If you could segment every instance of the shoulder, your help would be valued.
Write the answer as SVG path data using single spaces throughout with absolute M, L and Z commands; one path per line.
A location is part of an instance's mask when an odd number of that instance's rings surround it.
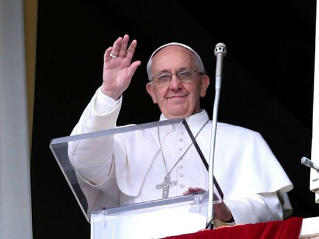
M 245 128 L 246 127 L 230 124 L 228 123 L 218 122 L 217 126 L 218 128 L 218 130 L 228 132 L 235 132 L 251 134 L 258 134 L 260 133 L 251 129 Z
M 260 133 L 251 129 L 250 129 L 240 126 L 226 123 L 218 122 L 217 126 L 218 132 L 220 135 L 228 138 L 232 138 L 250 140 L 248 139 L 255 140 L 263 140 L 263 139 Z

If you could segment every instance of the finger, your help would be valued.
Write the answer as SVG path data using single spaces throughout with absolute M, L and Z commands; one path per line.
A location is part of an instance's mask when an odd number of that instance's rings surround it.
M 137 41 L 135 40 L 133 40 L 129 46 L 126 52 L 126 57 L 130 60 L 132 60 L 137 44 Z
M 114 43 L 112 47 L 112 50 L 110 54 L 115 55 L 113 56 L 118 56 L 119 54 L 120 49 L 122 40 L 122 37 L 119 37 Z
M 127 73 L 131 78 L 140 64 L 141 66 L 141 62 L 140 61 L 136 61 L 134 62 L 129 66 L 127 70 Z
M 107 48 L 107 50 L 105 52 L 104 57 L 104 61 L 107 61 L 111 59 L 111 56 L 110 55 L 112 51 L 112 47 L 111 47 Z
M 202 193 L 206 191 L 202 188 L 195 187 L 195 191 L 200 192 L 198 193 Z
M 121 42 L 121 43 L 118 53 L 119 58 L 120 57 L 124 57 L 123 58 L 126 56 L 126 52 L 129 40 L 129 36 L 127 34 L 125 35 L 124 36 Z
M 183 196 L 186 196 L 190 194 L 189 191 L 185 191 L 183 194 Z

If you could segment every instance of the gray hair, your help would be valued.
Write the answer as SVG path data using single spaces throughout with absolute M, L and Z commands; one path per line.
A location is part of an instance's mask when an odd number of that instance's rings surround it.
M 168 46 L 175 45 L 183 47 L 189 50 L 194 53 L 195 57 L 195 63 L 198 68 L 198 71 L 201 73 L 206 74 L 205 68 L 203 63 L 200 57 L 197 53 L 196 51 L 195 51 L 190 47 L 184 44 L 175 42 L 170 42 L 172 43 L 168 43 L 161 46 L 154 51 L 150 57 L 148 62 L 147 65 L 147 69 L 148 79 L 151 81 L 152 78 L 151 73 L 152 60 L 156 53 L 157 53 L 163 48 Z

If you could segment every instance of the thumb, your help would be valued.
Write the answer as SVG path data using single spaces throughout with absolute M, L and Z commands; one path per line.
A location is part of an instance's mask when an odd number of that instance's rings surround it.
M 137 69 L 139 65 L 140 66 L 141 65 L 141 61 L 136 61 L 134 62 L 129 66 L 127 70 L 127 74 L 132 78 L 132 77 Z

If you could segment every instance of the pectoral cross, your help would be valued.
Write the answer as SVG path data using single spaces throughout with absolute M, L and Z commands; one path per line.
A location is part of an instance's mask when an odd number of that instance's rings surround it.
M 161 184 L 156 185 L 156 189 L 163 189 L 162 194 L 162 199 L 167 199 L 169 194 L 169 191 L 170 187 L 175 186 L 176 186 L 177 182 L 178 181 L 170 181 L 170 176 L 169 174 L 165 176 L 164 179 L 163 183 Z

